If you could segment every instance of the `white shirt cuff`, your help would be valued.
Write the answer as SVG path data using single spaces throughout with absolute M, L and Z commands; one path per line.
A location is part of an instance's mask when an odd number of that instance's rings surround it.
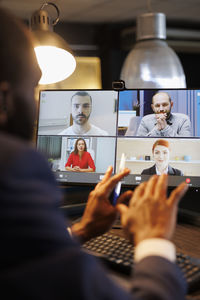
M 135 248 L 134 257 L 134 261 L 137 262 L 148 256 L 158 256 L 163 257 L 167 259 L 172 262 L 175 262 L 176 258 L 176 249 L 174 244 L 168 240 L 167 240 L 160 238 L 151 238 L 153 239 L 148 239 L 144 240 L 138 244 Z
M 72 227 L 68 227 L 66 228 L 68 233 L 69 233 L 69 234 L 72 239 L 73 236 L 71 228 Z

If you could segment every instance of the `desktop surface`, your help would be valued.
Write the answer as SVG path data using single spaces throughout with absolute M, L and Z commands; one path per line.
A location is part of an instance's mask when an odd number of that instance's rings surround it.
M 178 222 L 176 228 L 173 238 L 173 243 L 175 244 L 177 253 L 182 253 L 186 255 L 188 255 L 193 258 L 195 265 L 196 263 L 199 267 L 200 265 L 200 248 L 199 244 L 200 238 L 200 227 L 190 224 L 182 222 Z M 111 277 L 124 287 L 126 289 L 130 287 L 130 281 L 131 281 L 130 277 L 128 277 L 112 270 L 113 271 L 108 271 L 111 275 Z M 189 300 L 200 300 L 200 285 L 199 283 L 199 287 L 194 291 L 188 293 L 186 299 Z M 122 229 L 117 228 L 119 229 L 113 228 L 115 229 L 111 229 L 111 233 L 124 237 L 124 233 Z
M 190 256 L 192 258 L 192 262 L 196 265 L 200 267 L 200 248 L 199 244 L 200 236 L 200 227 L 190 224 L 182 222 L 177 222 L 176 229 L 172 240 L 176 247 L 177 253 L 180 253 L 186 256 Z M 131 276 L 126 274 L 123 272 L 116 271 L 116 268 L 110 267 L 106 264 L 108 275 L 115 280 L 117 284 L 121 285 L 124 288 L 128 290 L 131 286 Z M 188 292 L 186 299 L 189 300 L 200 300 L 200 283 L 198 288 L 197 286 L 194 291 Z M 114 225 L 112 229 L 107 233 L 124 238 L 124 233 L 122 229 L 118 225 L 116 226 Z M 69 219 L 73 223 L 79 220 L 80 216 L 74 216 Z

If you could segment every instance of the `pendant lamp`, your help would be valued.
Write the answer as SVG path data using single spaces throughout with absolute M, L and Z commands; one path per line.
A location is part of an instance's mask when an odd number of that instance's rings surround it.
M 185 75 L 180 60 L 174 51 L 167 45 L 166 38 L 166 16 L 162 13 L 154 13 L 146 13 L 138 16 L 136 22 L 136 44 L 126 58 L 122 68 L 120 78 L 125 81 L 126 88 L 185 88 L 186 84 Z
M 66 41 L 53 31 L 53 26 L 55 26 L 59 20 L 59 10 L 57 6 L 53 3 L 49 2 L 45 2 L 39 10 L 35 11 L 31 17 L 31 29 L 35 37 L 35 45 L 34 47 L 37 59 L 42 72 L 42 76 L 40 80 L 39 84 L 49 84 L 58 82 L 65 79 L 71 75 L 74 71 L 76 67 L 76 61 L 69 46 Z M 51 5 L 56 8 L 57 14 L 57 18 L 53 21 L 48 12 L 44 9 L 47 5 Z

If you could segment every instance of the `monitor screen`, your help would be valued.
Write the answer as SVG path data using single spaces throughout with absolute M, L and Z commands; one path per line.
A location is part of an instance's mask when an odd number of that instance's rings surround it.
M 114 91 L 90 90 L 92 91 L 47 90 L 49 91 L 41 91 L 40 95 L 39 116 L 38 124 L 37 145 L 38 149 L 46 155 L 57 180 L 63 184 L 95 184 L 100 181 L 108 166 L 112 164 L 115 172 L 116 156 L 117 134 L 118 100 L 118 93 Z
M 151 89 L 126 90 L 121 91 L 111 90 L 42 90 L 40 94 L 38 128 L 37 133 L 37 147 L 47 158 L 50 166 L 60 186 L 67 189 L 70 194 L 65 203 L 70 206 L 86 202 L 88 193 L 102 178 L 108 166 L 113 165 L 113 174 L 119 171 L 120 158 L 124 152 L 126 161 L 126 167 L 130 168 L 130 174 L 122 182 L 122 189 L 133 188 L 154 174 L 169 173 L 169 190 L 175 188 L 181 181 L 186 181 L 190 187 L 185 199 L 181 201 L 181 209 L 200 215 L 199 197 L 200 193 L 200 90 L 178 89 L 163 90 Z
M 52 170 L 55 174 L 57 181 L 63 185 L 83 184 L 88 185 L 94 185 L 101 180 L 109 164 L 113 166 L 113 173 L 118 172 L 120 158 L 123 152 L 126 157 L 126 165 L 132 172 L 123 180 L 122 185 L 127 186 L 135 186 L 145 180 L 153 174 L 160 174 L 164 172 L 169 174 L 169 186 L 174 187 L 184 180 L 193 188 L 200 188 L 200 90 L 177 89 L 163 90 L 137 89 L 139 90 L 125 90 L 121 91 L 107 90 L 44 90 L 40 92 L 39 115 L 37 137 L 37 148 L 46 155 Z

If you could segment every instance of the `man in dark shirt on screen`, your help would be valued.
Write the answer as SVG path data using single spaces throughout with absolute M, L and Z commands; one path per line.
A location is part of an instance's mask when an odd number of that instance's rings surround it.
M 125 176 L 129 174 L 129 170 L 125 169 L 119 174 L 111 176 L 113 167 L 109 167 L 103 179 L 89 195 L 88 202 L 81 221 L 66 230 L 66 221 L 58 208 L 62 199 L 61 192 L 58 188 L 54 178 L 44 157 L 35 150 L 31 141 L 35 116 L 34 88 L 38 83 L 41 74 L 34 54 L 31 34 L 21 22 L 4 10 L 0 8 L 0 25 L 2 29 L 0 33 L 0 63 L 1 67 L 0 80 L 0 167 L 1 171 L 0 184 L 0 218 L 1 222 L 0 233 L 1 238 L 0 257 L 1 269 L 0 273 L 1 285 L 1 293 L 5 295 L 7 299 L 46 299 L 50 300 L 79 299 L 163 299 L 174 300 L 183 299 L 186 291 L 185 282 L 179 269 L 175 263 L 175 248 L 171 240 L 176 222 L 176 214 L 178 202 L 187 189 L 187 185 L 183 183 L 167 198 L 166 194 L 167 186 L 167 175 L 155 176 L 147 182 L 140 185 L 134 192 L 128 191 L 120 196 L 119 200 L 120 204 L 115 207 L 110 204 L 109 197 L 116 184 Z M 117 216 L 120 211 L 123 226 L 134 241 L 135 246 L 135 270 L 130 293 L 124 291 L 108 278 L 102 266 L 92 257 L 81 250 L 79 244 L 88 240 L 109 230 Z M 126 200 L 130 200 L 129 206 L 122 204 Z

